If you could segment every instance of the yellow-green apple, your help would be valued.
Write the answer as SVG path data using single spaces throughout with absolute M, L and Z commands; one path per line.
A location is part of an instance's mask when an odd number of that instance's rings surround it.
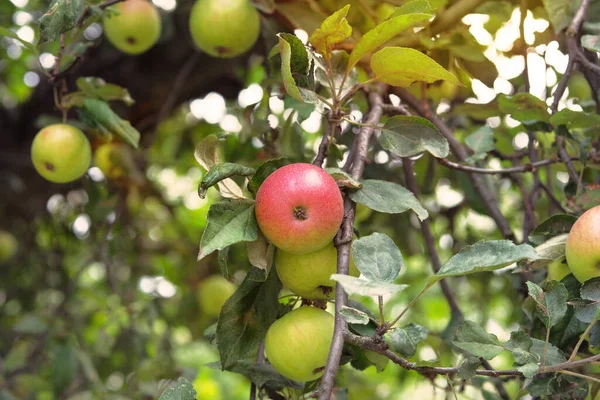
M 197 296 L 198 304 L 203 312 L 210 317 L 214 317 L 218 316 L 226 300 L 235 292 L 237 287 L 220 275 L 214 275 L 203 280 L 198 289 Z
M 108 39 L 116 48 L 125 53 L 135 55 L 140 54 L 148 50 L 157 42 L 160 37 L 161 31 L 161 21 L 159 13 L 153 5 L 147 0 L 127 0 L 116 4 L 112 7 L 120 14 L 106 17 L 103 21 L 105 35 Z
M 0 262 L 5 262 L 12 258 L 17 251 L 18 247 L 18 241 L 12 233 L 5 231 L 0 231 Z
M 290 312 L 275 322 L 269 327 L 265 341 L 265 350 L 268 360 L 280 374 L 290 379 L 300 382 L 312 381 L 320 377 L 326 364 L 331 344 L 334 327 L 334 317 L 325 311 L 314 307 L 304 306 Z
M 278 248 L 287 252 L 295 254 L 305 254 L 313 252 L 322 248 L 329 244 L 340 227 L 343 216 L 343 203 L 340 191 L 334 179 L 322 169 L 311 164 L 297 163 L 288 165 L 278 169 L 266 178 L 257 192 L 255 209 L 257 222 L 265 237 Z
M 94 165 L 100 169 L 106 178 L 111 179 L 118 179 L 127 176 L 131 161 L 131 155 L 127 146 L 123 144 L 109 143 L 105 143 L 98 147 L 94 153 Z
M 566 242 L 566 257 L 569 268 L 579 282 L 583 282 L 600 275 L 600 205 L 590 209 L 580 216 L 572 227 Z
M 335 296 L 335 282 L 330 279 L 331 275 L 336 273 L 337 267 L 337 250 L 331 241 L 330 244 L 321 249 L 311 253 L 305 254 L 295 254 L 286 252 L 280 249 L 276 252 L 275 262 L 276 268 L 281 281 L 289 290 L 306 299 L 315 300 L 320 299 L 324 300 L 333 299 Z M 350 262 L 350 275 L 358 277 L 360 274 L 351 257 Z
M 65 124 L 55 124 L 46 127 L 39 131 L 34 138 L 31 149 L 31 156 L 34 167 L 40 175 L 49 181 L 57 183 L 65 183 L 74 181 L 84 175 L 90 165 L 92 155 L 90 142 L 81 130 L 75 127 Z
M 260 17 L 258 12 L 248 0 L 198 0 L 193 6 L 190 14 L 189 25 L 192 38 L 196 45 L 203 51 L 212 56 L 222 58 L 231 58 L 250 50 L 258 39 L 260 31 Z

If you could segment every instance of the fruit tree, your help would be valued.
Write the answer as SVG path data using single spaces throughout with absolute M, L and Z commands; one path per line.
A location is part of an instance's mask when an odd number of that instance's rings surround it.
M 0 9 L 0 400 L 158 399 L 162 400 L 315 399 L 600 399 L 600 0 L 1 0 Z

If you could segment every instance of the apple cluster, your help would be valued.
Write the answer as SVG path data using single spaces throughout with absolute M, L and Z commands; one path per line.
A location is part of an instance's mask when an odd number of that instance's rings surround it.
M 260 35 L 260 17 L 258 12 L 252 5 L 249 0 L 197 0 L 192 8 L 189 18 L 189 27 L 192 39 L 199 49 L 213 57 L 226 58 L 234 57 L 244 53 L 252 48 Z M 137 55 L 145 52 L 158 42 L 161 32 L 161 18 L 154 6 L 147 0 L 126 0 L 112 6 L 117 15 L 106 16 L 103 21 L 105 34 L 108 40 L 119 50 L 128 54 Z
M 333 243 L 333 239 L 340 227 L 343 218 L 344 206 L 340 191 L 334 179 L 324 170 L 311 164 L 295 163 L 278 169 L 266 178 L 257 192 L 255 211 L 258 225 L 265 237 L 276 247 L 275 266 L 281 281 L 289 290 L 307 300 L 331 300 L 335 293 L 335 283 L 329 278 L 337 270 L 337 251 Z M 270 362 L 282 375 L 297 381 L 311 381 L 321 376 L 328 356 L 335 321 L 332 315 L 318 308 L 305 306 L 294 310 L 275 322 L 268 330 L 265 345 L 266 354 Z M 351 275 L 359 276 L 356 266 L 351 262 Z M 287 343 L 284 349 L 281 345 L 283 342 Z

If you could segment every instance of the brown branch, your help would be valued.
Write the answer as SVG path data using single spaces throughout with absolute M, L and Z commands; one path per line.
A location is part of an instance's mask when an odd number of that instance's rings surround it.
M 456 163 L 446 159 L 438 158 L 438 162 L 446 167 L 467 172 L 481 174 L 489 174 L 493 175 L 497 174 L 510 175 L 508 174 L 531 172 L 542 166 L 549 165 L 559 162 L 558 160 L 543 160 L 528 164 L 514 167 L 497 169 L 482 168 Z
M 327 157 L 331 140 L 331 139 L 335 133 L 334 131 L 339 124 L 330 116 L 328 126 L 325 130 L 319 147 L 318 152 L 312 164 L 317 166 L 322 167 L 323 163 Z
M 335 309 L 335 322 L 333 338 L 327 362 L 318 393 L 318 400 L 330 400 L 334 388 L 348 323 L 342 318 L 340 311 L 347 301 L 347 295 L 340 284 L 336 282 Z M 367 159 L 369 142 L 374 130 L 374 126 L 378 123 L 383 113 L 383 101 L 382 96 L 378 89 L 383 91 L 383 87 L 375 87 L 369 94 L 370 109 L 364 122 L 366 126 L 362 127 L 353 145 L 354 150 L 352 158 L 345 164 L 345 169 L 355 179 L 361 179 Z M 353 230 L 355 215 L 355 204 L 346 193 L 344 199 L 344 219 L 335 240 L 335 245 L 337 249 L 337 273 L 347 275 L 349 271 L 350 247 L 353 236 Z

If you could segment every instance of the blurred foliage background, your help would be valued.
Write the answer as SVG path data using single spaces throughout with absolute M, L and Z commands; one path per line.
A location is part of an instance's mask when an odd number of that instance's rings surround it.
M 194 51 L 187 27 L 191 0 L 153 0 L 163 19 L 163 35 L 157 46 L 137 58 L 121 54 L 103 39 L 101 26 L 95 23 L 84 32 L 90 47 L 67 80 L 71 88 L 78 76 L 97 76 L 128 88 L 136 105 L 116 110 L 142 133 L 142 149 L 128 152 L 122 174 L 107 178 L 95 165 L 83 179 L 72 184 L 56 185 L 43 181 L 33 170 L 28 153 L 32 137 L 41 126 L 60 120 L 52 102 L 51 87 L 39 68 L 52 69 L 57 43 L 44 44 L 39 57 L 11 38 L 0 37 L 0 230 L 0 348 L 0 399 L 156 399 L 171 381 L 182 375 L 194 383 L 199 399 L 248 399 L 250 384 L 243 376 L 206 366 L 219 358 L 204 332 L 216 321 L 199 306 L 198 295 L 205 278 L 220 273 L 216 253 L 199 262 L 195 261 L 209 206 L 220 196 L 213 188 L 203 200 L 195 192 L 204 172 L 193 157 L 195 145 L 210 133 L 228 132 L 221 148 L 221 159 L 255 167 L 267 159 L 284 156 L 296 161 L 311 161 L 324 128 L 321 112 L 284 96 L 267 56 L 280 30 L 294 30 L 304 40 L 328 13 L 352 2 L 351 21 L 363 33 L 385 17 L 388 1 L 260 1 L 262 7 L 275 7 L 272 16 L 263 18 L 262 38 L 250 54 L 231 60 L 218 60 Z M 444 116 L 461 142 L 486 121 L 493 130 L 498 154 L 524 151 L 529 140 L 523 126 L 489 108 L 468 105 L 490 103 L 499 93 L 512 94 L 524 85 L 524 58 L 528 59 L 532 92 L 546 102 L 565 70 L 567 59 L 541 2 L 471 1 L 452 25 L 438 27 L 437 38 L 447 40 L 445 48 L 429 46 L 428 53 L 461 77 L 465 87 L 430 86 L 426 91 L 432 108 Z M 422 202 L 427 206 L 442 262 L 464 246 L 481 239 L 502 238 L 464 173 L 439 167 L 432 157 L 424 154 L 415 164 Z M 522 280 L 511 274 L 482 274 L 450 281 L 464 314 L 504 340 L 522 319 Z M 376 231 L 392 236 L 404 255 L 404 268 L 398 281 L 412 286 L 389 300 L 388 317 L 394 317 L 418 291 L 431 270 L 417 218 L 413 214 L 384 215 L 359 207 L 356 227 L 363 236 Z M 443 376 L 430 381 L 390 363 L 382 373 L 371 365 L 363 372 L 345 364 L 339 377 L 340 384 L 349 388 L 349 399 L 445 398 L 450 391 Z M 413 359 L 441 361 L 445 365 L 456 365 L 457 360 L 443 340 L 452 322 L 451 310 L 437 287 L 411 308 L 406 319 L 425 326 L 432 332 Z M 5 0 L 0 3 L 0 26 L 10 28 L 26 41 L 35 42 L 38 19 L 49 6 L 44 0 Z M 523 237 L 523 201 L 519 185 L 531 186 L 531 176 L 523 174 L 521 183 L 507 177 L 485 176 L 516 235 Z M 375 145 L 365 177 L 403 182 L 400 163 Z M 563 205 L 570 199 L 565 169 L 557 163 L 539 173 Z M 578 89 L 571 85 L 560 105 L 578 110 L 596 109 L 585 79 Z M 245 246 L 235 245 L 228 255 L 232 281 L 240 283 L 249 267 Z M 459 398 L 494 398 L 492 384 L 477 379 Z M 354 133 L 348 124 L 328 162 L 337 165 Z M 535 215 L 539 221 L 556 213 L 557 206 L 545 195 L 536 202 Z M 351 115 L 359 121 L 365 111 L 366 100 L 359 95 Z M 494 368 L 511 368 L 512 360 L 509 355 L 492 360 Z M 526 12 L 525 38 L 519 37 L 520 12 Z M 485 160 L 493 168 L 506 165 L 500 156 Z M 104 142 L 95 132 L 88 132 L 96 149 Z M 597 171 L 586 169 L 586 182 L 597 180 Z M 368 308 L 378 309 L 373 299 L 359 298 Z M 436 0 L 445 9 L 463 2 Z M 533 272 L 530 279 L 542 281 L 545 270 Z M 512 395 L 519 389 L 516 381 L 505 385 Z M 574 1 L 563 9 L 567 15 L 577 6 Z M 187 64 L 192 73 L 180 75 Z M 68 116 L 77 125 L 76 112 Z M 590 13 L 599 13 L 598 2 Z

